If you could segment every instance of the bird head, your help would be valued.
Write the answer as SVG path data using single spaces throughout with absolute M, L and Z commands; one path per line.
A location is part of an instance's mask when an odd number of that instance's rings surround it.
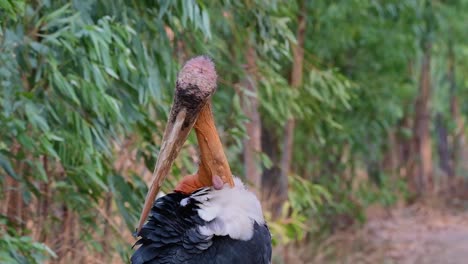
M 217 76 L 214 64 L 211 59 L 205 56 L 200 56 L 187 61 L 178 74 L 174 99 L 165 131 L 163 137 L 152 180 L 140 218 L 137 233 L 139 232 L 148 215 L 152 205 L 174 161 L 193 127 L 195 131 L 200 149 L 200 163 L 198 172 L 192 175 L 185 176 L 176 186 L 175 191 L 182 192 L 188 194 L 202 187 L 212 186 L 216 189 L 221 189 L 226 184 L 233 187 L 234 181 L 216 129 L 211 108 L 210 99 L 217 87 Z

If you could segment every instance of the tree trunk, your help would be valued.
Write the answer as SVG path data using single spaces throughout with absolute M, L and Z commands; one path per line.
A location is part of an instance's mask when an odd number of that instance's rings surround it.
M 380 166 L 382 170 L 392 176 L 392 177 L 397 175 L 398 163 L 398 144 L 397 137 L 396 133 L 394 129 L 393 129 L 388 132 L 388 136 L 386 150 Z
M 437 145 L 439 160 L 439 165 L 443 172 L 444 171 L 446 177 L 452 177 L 453 173 L 451 163 L 451 159 L 449 150 L 448 139 L 448 133 L 447 128 L 441 113 L 437 113 L 435 123 L 438 141 L 437 140 Z
M 291 163 L 293 151 L 294 133 L 296 119 L 292 116 L 286 122 L 283 146 L 283 151 L 280 163 L 281 175 L 279 181 L 279 186 L 278 198 L 280 207 L 288 198 L 288 177 L 291 167 Z M 298 16 L 298 26 L 296 36 L 297 44 L 292 46 L 293 60 L 291 74 L 291 82 L 290 80 L 291 87 L 297 89 L 302 85 L 304 56 L 304 48 L 306 24 L 306 19 L 304 11 L 305 9 L 304 3 L 302 1 Z M 286 245 L 283 251 L 283 259 L 285 263 L 290 263 L 290 251 L 288 246 Z
M 73 218 L 73 214 L 69 207 L 63 203 L 62 207 L 62 211 L 63 221 L 62 225 L 63 229 L 62 237 L 61 241 L 56 243 L 58 249 L 57 254 L 59 257 L 59 262 L 62 263 L 69 263 L 69 256 L 70 251 L 73 247 L 72 246 L 72 240 L 71 242 L 72 235 L 71 235 L 73 228 L 73 224 L 72 220 Z
M 304 48 L 306 25 L 306 18 L 302 7 L 298 17 L 298 25 L 296 39 L 297 37 L 297 44 L 292 46 L 293 57 L 293 61 L 291 75 L 291 81 L 290 83 L 293 88 L 298 88 L 302 85 L 303 73 Z M 287 200 L 288 180 L 288 175 L 290 171 L 293 149 L 295 121 L 294 117 L 290 117 L 287 121 L 285 128 L 285 132 L 283 146 L 283 155 L 281 159 L 281 175 L 279 189 L 280 191 L 279 196 L 282 201 Z
M 111 224 L 107 222 L 109 221 L 106 219 L 111 218 L 112 212 L 112 192 L 108 192 L 106 196 L 104 201 L 105 215 L 102 220 L 103 222 L 102 224 L 104 229 L 103 236 L 101 242 L 103 246 L 103 249 L 100 255 L 102 261 L 106 262 L 107 263 L 111 263 L 111 259 L 112 255 L 111 247 L 112 241 L 109 241 L 108 238 L 111 237 Z
M 19 188 L 19 184 L 16 180 L 9 176 L 7 176 L 6 179 L 6 185 L 8 189 L 6 196 L 6 203 L 7 207 L 6 214 L 8 218 L 9 221 L 14 224 L 17 229 L 18 233 L 20 231 L 19 226 L 19 210 L 18 205 L 21 198 L 20 195 Z
M 282 208 L 282 201 L 278 200 L 279 194 L 279 182 L 281 178 L 281 171 L 279 167 L 280 154 L 279 143 L 279 138 L 275 134 L 271 133 L 271 129 L 265 123 L 262 127 L 262 134 L 261 138 L 262 144 L 262 151 L 268 156 L 272 163 L 272 167 L 264 170 L 262 176 L 262 200 L 267 208 L 272 214 L 273 219 L 277 219 L 281 214 Z
M 412 121 L 409 115 L 409 113 L 405 113 L 403 119 L 399 121 L 398 126 L 399 133 L 397 138 L 398 146 L 398 159 L 397 163 L 398 163 L 397 167 L 399 168 L 399 174 L 406 179 L 410 179 L 410 173 L 412 170 L 412 163 L 414 163 L 414 159 L 411 154 L 412 148 L 411 150 L 412 140 L 410 137 L 406 135 L 405 131 L 411 130 L 411 125 Z
M 449 42 L 448 67 L 448 79 L 450 87 L 450 110 L 452 119 L 456 125 L 455 130 L 451 144 L 451 170 L 453 175 L 449 179 L 449 185 L 452 186 L 454 177 L 456 173 L 462 153 L 461 152 L 464 146 L 464 142 L 465 128 L 464 120 L 460 112 L 460 105 L 458 99 L 456 95 L 456 91 L 455 62 L 455 56 L 453 48 L 453 43 Z
M 432 151 L 430 133 L 430 109 L 429 105 L 431 94 L 430 72 L 431 64 L 431 43 L 428 41 L 423 44 L 423 54 L 420 77 L 419 93 L 415 105 L 415 115 L 413 131 L 413 154 L 416 158 L 416 160 L 411 177 L 410 184 L 410 189 L 420 196 L 431 192 L 433 187 L 432 176 Z
M 38 226 L 42 227 L 43 226 L 47 226 L 47 222 L 51 223 L 50 222 L 49 211 L 50 205 L 51 191 L 50 184 L 53 180 L 50 173 L 49 166 L 49 161 L 47 156 L 42 156 L 43 167 L 48 181 L 40 184 L 41 195 L 39 198 L 39 207 L 38 205 L 39 215 Z M 51 231 L 47 228 L 41 230 L 39 240 L 44 243 L 48 243 L 48 231 Z
M 260 116 L 258 109 L 259 102 L 258 101 L 257 77 L 256 52 L 253 44 L 249 44 L 246 54 L 246 59 L 247 65 L 246 69 L 247 73 L 247 77 L 244 81 L 244 87 L 247 92 L 243 94 L 242 101 L 244 112 L 249 121 L 246 124 L 246 129 L 248 138 L 244 140 L 244 158 L 245 174 L 248 181 L 255 187 L 257 191 L 260 190 L 261 184 L 261 170 L 258 163 L 258 155 L 261 151 L 261 123 Z

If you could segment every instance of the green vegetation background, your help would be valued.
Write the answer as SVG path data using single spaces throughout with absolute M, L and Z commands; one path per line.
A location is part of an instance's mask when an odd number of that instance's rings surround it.
M 466 137 L 464 120 L 468 113 L 468 26 L 468 1 L 415 0 L 271 1 L 254 0 L 232 1 L 126 1 L 122 0 L 48 1 L 0 0 L 0 217 L 0 263 L 41 263 L 48 260 L 66 263 L 73 260 L 128 261 L 133 241 L 131 237 L 147 191 L 146 182 L 154 166 L 172 97 L 177 71 L 186 59 L 199 54 L 208 54 L 215 61 L 219 77 L 219 88 L 212 101 L 218 127 L 234 173 L 249 181 L 244 162 L 244 140 L 251 137 L 245 123 L 252 117 L 248 102 L 253 102 L 260 118 L 254 125 L 261 129 L 260 149 L 256 149 L 254 162 L 263 179 L 252 186 L 263 191 L 286 193 L 286 199 L 273 202 L 275 195 L 262 195 L 276 246 L 307 244 L 338 229 L 365 222 L 365 208 L 374 203 L 390 206 L 400 200 L 413 199 L 433 190 L 414 183 L 428 175 L 410 174 L 412 166 L 424 159 L 418 148 L 404 148 L 422 142 L 419 132 L 429 134 L 427 142 L 433 149 L 429 159 L 432 174 L 429 179 L 442 187 L 443 179 L 466 176 L 458 139 Z M 175 164 L 165 190 L 169 191 L 179 177 L 196 170 L 196 139 L 192 136 Z M 291 75 L 300 62 L 302 78 L 294 83 Z M 412 128 L 420 120 L 429 120 L 423 131 Z M 293 155 L 285 173 L 283 156 L 289 152 Z M 424 73 L 428 73 L 429 91 L 422 83 Z M 285 127 L 293 122 L 292 137 Z M 278 262 L 283 251 L 274 251 Z M 290 185 L 279 184 L 281 177 Z M 290 138 L 292 145 L 283 144 Z

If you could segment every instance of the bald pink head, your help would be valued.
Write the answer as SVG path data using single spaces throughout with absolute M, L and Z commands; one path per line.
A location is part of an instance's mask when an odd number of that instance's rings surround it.
M 209 57 L 205 56 L 198 56 L 193 58 L 186 62 L 181 70 L 178 75 L 177 82 L 180 89 L 190 89 L 189 85 L 190 86 L 197 86 L 200 91 L 204 93 L 212 94 L 216 90 L 217 84 L 217 76 L 214 63 Z

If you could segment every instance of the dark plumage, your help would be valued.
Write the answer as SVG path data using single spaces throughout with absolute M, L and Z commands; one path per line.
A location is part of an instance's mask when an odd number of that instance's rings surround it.
M 254 223 L 254 235 L 250 240 L 246 241 L 232 239 L 228 236 L 215 236 L 209 237 L 199 233 L 199 227 L 207 223 L 200 218 L 197 212 L 200 203 L 194 199 L 188 199 L 188 204 L 181 205 L 181 200 L 190 196 L 176 192 L 167 195 L 156 200 L 151 210 L 151 215 L 139 234 L 141 238 L 135 245 L 141 245 L 131 258 L 132 264 L 190 264 L 201 263 L 212 264 L 216 263 L 229 264 L 239 263 L 244 264 L 269 264 L 271 259 L 271 238 L 267 225 Z

